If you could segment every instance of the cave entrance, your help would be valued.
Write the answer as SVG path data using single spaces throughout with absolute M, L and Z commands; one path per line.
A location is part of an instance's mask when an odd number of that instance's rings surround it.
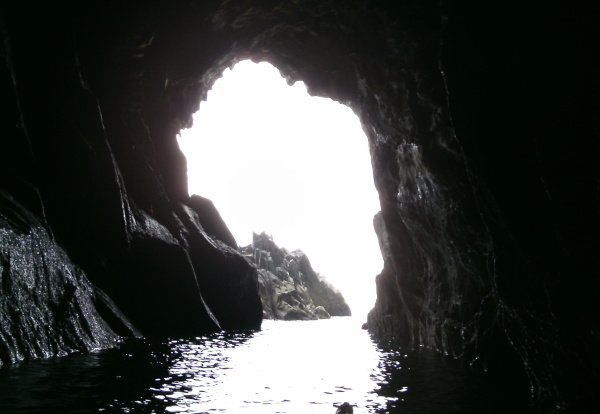
M 314 268 L 342 292 L 355 315 L 365 316 L 375 301 L 374 276 L 382 270 L 382 260 L 372 222 L 374 214 L 380 209 L 378 195 L 375 189 L 367 139 L 358 118 L 350 108 L 330 99 L 309 96 L 304 82 L 297 82 L 290 87 L 275 67 L 265 62 L 242 61 L 230 69 L 226 69 L 194 116 L 193 128 L 181 130 L 178 142 L 187 159 L 189 192 L 211 199 L 241 247 L 252 243 L 252 232 L 265 232 L 273 236 L 275 243 L 290 250 L 301 249 L 307 254 Z

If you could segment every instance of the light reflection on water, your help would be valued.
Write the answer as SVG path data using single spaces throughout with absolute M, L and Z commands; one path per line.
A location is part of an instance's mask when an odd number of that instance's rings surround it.
M 170 375 L 181 380 L 165 381 L 156 391 L 156 398 L 173 401 L 168 411 L 190 413 L 209 412 L 282 413 L 331 413 L 333 405 L 346 401 L 363 406 L 385 406 L 385 399 L 374 393 L 378 376 L 378 353 L 365 332 L 360 330 L 352 318 L 335 318 L 331 320 L 315 322 L 294 322 L 266 321 L 262 331 L 250 337 L 217 338 L 211 341 L 173 344 L 181 353 L 169 370 Z
M 356 406 L 354 413 L 485 413 L 525 412 L 522 395 L 510 394 L 507 385 L 501 390 L 486 378 L 469 370 L 464 363 L 451 360 L 431 351 L 420 351 L 407 354 L 385 353 L 376 347 L 355 318 L 334 318 L 329 320 L 299 322 L 265 321 L 261 332 L 253 333 L 220 334 L 205 338 L 157 343 L 142 341 L 128 341 L 119 349 L 55 359 L 27 362 L 0 369 L 0 413 L 93 412 L 116 413 L 304 413 L 335 413 L 334 405 L 347 401 Z

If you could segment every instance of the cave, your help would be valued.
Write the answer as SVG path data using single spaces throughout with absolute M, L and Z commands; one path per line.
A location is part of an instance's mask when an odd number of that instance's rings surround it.
M 42 5 L 4 4 L 0 7 L 2 104 L 0 160 L 0 364 L 115 346 L 121 336 L 195 336 L 222 330 L 259 329 L 262 316 L 255 271 L 229 241 L 225 224 L 214 223 L 214 206 L 192 204 L 187 192 L 186 165 L 176 139 L 223 70 L 244 59 L 274 64 L 289 82 L 304 81 L 312 95 L 331 98 L 350 107 L 360 118 L 368 138 L 381 211 L 374 221 L 386 264 L 376 279 L 378 299 L 365 324 L 376 341 L 397 348 L 430 348 L 488 371 L 504 370 L 528 381 L 533 405 L 555 409 L 577 409 L 592 404 L 599 373 L 600 330 L 598 320 L 600 199 L 597 10 L 591 6 L 505 2 L 494 7 L 473 1 L 350 0 L 302 1 L 215 0 L 50 2 Z

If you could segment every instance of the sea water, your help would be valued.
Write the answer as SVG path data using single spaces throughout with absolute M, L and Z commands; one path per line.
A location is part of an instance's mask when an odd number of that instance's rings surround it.
M 527 411 L 526 390 L 515 390 L 509 380 L 499 381 L 471 368 L 465 361 L 452 359 L 431 350 L 385 352 L 377 346 L 366 331 L 360 329 L 360 320 L 352 317 L 338 317 L 327 320 L 311 321 L 264 321 L 262 331 L 214 334 L 206 337 L 155 342 L 144 340 L 127 340 L 117 349 L 101 351 L 89 354 L 24 362 L 0 369 L 0 413 L 221 413 L 264 414 L 335 413 L 337 405 L 347 401 L 354 406 L 354 413 L 517 413 Z

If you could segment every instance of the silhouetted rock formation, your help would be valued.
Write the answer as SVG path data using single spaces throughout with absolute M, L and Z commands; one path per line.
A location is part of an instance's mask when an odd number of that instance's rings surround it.
M 224 243 L 230 247 L 237 250 L 238 246 L 234 237 L 211 200 L 197 195 L 192 195 L 189 200 L 188 204 L 198 216 L 201 225 L 207 234 L 216 239 Z
M 297 320 L 303 320 L 326 319 L 332 316 L 350 316 L 351 312 L 341 293 L 312 269 L 309 259 L 303 252 L 298 250 L 291 252 L 277 246 L 269 235 L 262 233 L 258 235 L 253 233 L 253 244 L 243 248 L 242 252 L 255 263 L 258 269 L 259 290 L 263 307 L 263 317 L 270 319 Z
M 595 2 L 547 3 L 508 0 L 492 7 L 489 2 L 412 0 L 384 1 L 330 0 L 282 1 L 245 0 L 99 1 L 74 2 L 58 1 L 37 3 L 9 1 L 0 5 L 0 187 L 54 236 L 29 248 L 34 239 L 14 222 L 3 219 L 2 280 L 24 280 L 41 308 L 69 309 L 70 295 L 47 296 L 44 281 L 59 285 L 64 277 L 51 268 L 76 265 L 90 282 L 102 289 L 144 335 L 196 335 L 225 327 L 259 327 L 262 313 L 253 269 L 229 247 L 209 237 L 201 226 L 202 219 L 188 207 L 185 160 L 178 147 L 175 134 L 191 124 L 191 116 L 223 70 L 241 59 L 266 60 L 277 66 L 288 81 L 303 80 L 311 93 L 345 102 L 360 116 L 367 134 L 390 252 L 377 281 L 378 298 L 367 325 L 376 339 L 396 346 L 426 347 L 480 362 L 490 371 L 509 371 L 515 381 L 525 378 L 534 400 L 555 407 L 580 408 L 595 396 L 600 372 L 599 269 L 600 225 L 598 113 L 599 29 Z M 68 345 L 73 349 L 112 345 L 114 336 L 98 322 L 90 332 L 75 329 L 81 340 Z M 23 337 L 33 348 L 46 349 L 44 343 L 60 343 L 62 325 L 57 319 Z M 39 267 L 39 278 L 23 279 L 12 261 L 35 262 L 61 248 L 57 266 Z M 26 307 L 24 313 L 2 313 L 2 336 L 23 328 L 36 311 Z M 26 344 L 3 339 L 1 355 L 40 356 L 44 351 L 18 353 Z M 95 296 L 82 282 L 77 298 Z M 2 284 L 1 303 L 8 303 L 8 289 Z

